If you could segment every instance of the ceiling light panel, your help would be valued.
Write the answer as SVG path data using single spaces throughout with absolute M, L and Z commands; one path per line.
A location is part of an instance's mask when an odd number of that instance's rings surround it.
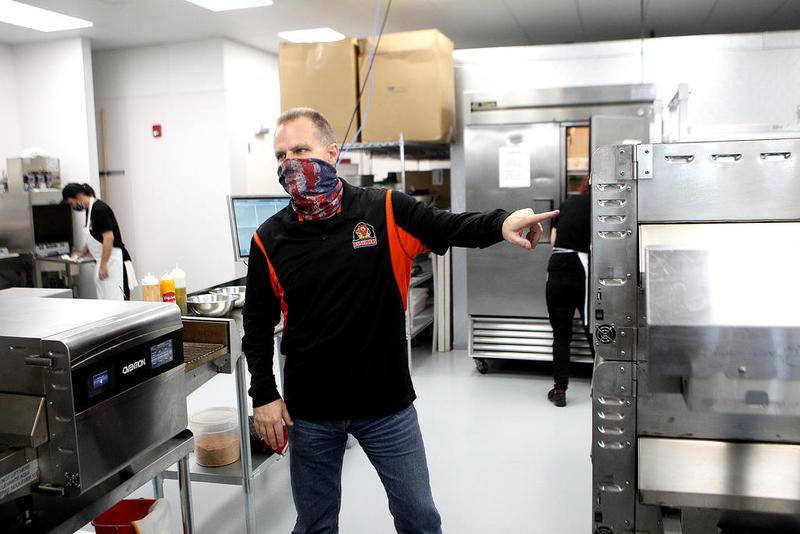
M 316 28 L 300 30 L 278 32 L 280 38 L 293 43 L 303 43 L 332 42 L 342 40 L 346 36 L 328 27 Z
M 93 22 L 53 11 L 32 6 L 12 0 L 0 0 L 0 22 L 28 28 L 44 32 L 51 32 L 93 27 Z
M 272 0 L 185 0 L 191 3 L 209 10 L 216 12 L 228 11 L 252 8 L 270 6 L 273 4 Z

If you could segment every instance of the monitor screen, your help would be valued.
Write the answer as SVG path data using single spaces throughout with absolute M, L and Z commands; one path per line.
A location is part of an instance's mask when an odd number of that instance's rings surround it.
M 64 241 L 73 244 L 72 212 L 68 205 L 52 204 L 50 205 L 36 205 L 32 207 L 33 215 L 34 237 L 36 243 L 60 242 Z M 80 215 L 82 221 L 84 215 Z
M 249 258 L 251 238 L 259 226 L 270 217 L 289 205 L 289 197 L 273 196 L 236 196 L 231 198 L 231 215 L 233 230 L 235 252 L 239 258 Z

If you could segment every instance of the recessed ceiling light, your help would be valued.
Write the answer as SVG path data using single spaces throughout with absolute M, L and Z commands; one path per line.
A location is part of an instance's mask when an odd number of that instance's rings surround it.
M 251 8 L 271 6 L 274 2 L 271 0 L 185 0 L 191 3 L 215 12 L 227 11 Z
M 66 15 L 53 11 L 32 6 L 12 0 L 0 0 L 0 22 L 28 28 L 45 32 L 50 32 L 92 27 L 94 23 L 90 21 Z
M 328 27 L 316 28 L 300 30 L 278 32 L 278 36 L 283 39 L 293 43 L 304 43 L 327 42 L 339 41 L 345 38 L 344 35 Z

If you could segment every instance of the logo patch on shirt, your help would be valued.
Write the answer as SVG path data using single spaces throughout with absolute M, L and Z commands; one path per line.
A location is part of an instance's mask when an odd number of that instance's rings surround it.
M 372 225 L 364 222 L 360 222 L 356 224 L 353 233 L 353 248 L 356 249 L 377 245 L 377 240 L 374 228 Z

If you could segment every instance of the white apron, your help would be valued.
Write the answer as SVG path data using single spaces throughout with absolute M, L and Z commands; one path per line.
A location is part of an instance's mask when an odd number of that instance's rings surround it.
M 561 247 L 553 247 L 552 253 L 576 253 L 584 271 L 584 283 L 585 295 L 583 309 L 583 321 L 584 325 L 589 325 L 588 308 L 588 299 L 589 295 L 588 290 L 588 253 L 580 252 L 574 250 Z
M 104 280 L 99 279 L 99 272 L 103 249 L 103 243 L 91 236 L 90 230 L 91 220 L 91 214 L 94 202 L 93 200 L 88 210 L 87 221 L 84 230 L 85 239 L 91 256 L 96 260 L 94 275 L 94 282 L 97 295 L 97 299 L 110 300 L 124 300 L 123 283 L 123 262 L 122 249 L 113 247 L 107 266 L 109 276 Z

